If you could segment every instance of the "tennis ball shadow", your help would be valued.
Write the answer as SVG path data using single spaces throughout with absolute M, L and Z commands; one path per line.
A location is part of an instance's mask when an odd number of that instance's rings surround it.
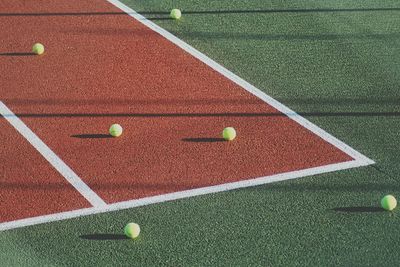
M 144 19 L 149 20 L 155 20 L 153 21 L 158 20 L 176 20 L 170 17 L 147 17 Z
M 108 134 L 79 134 L 77 135 L 71 135 L 71 137 L 84 139 L 88 139 L 105 138 L 112 138 L 112 136 Z
M 0 56 L 34 56 L 37 54 L 30 52 L 10 52 L 6 53 L 0 53 Z
M 101 234 L 97 233 L 99 234 L 90 234 L 80 235 L 79 237 L 82 239 L 91 240 L 95 240 L 99 241 L 104 240 L 125 240 L 129 239 L 128 237 L 122 234 L 113 234 L 105 233 Z
M 183 138 L 182 141 L 189 142 L 223 142 L 226 141 L 222 138 Z
M 382 208 L 380 207 L 365 207 L 362 206 L 358 207 L 339 207 L 331 209 L 337 212 L 353 213 L 370 212 L 382 212 L 386 211 Z

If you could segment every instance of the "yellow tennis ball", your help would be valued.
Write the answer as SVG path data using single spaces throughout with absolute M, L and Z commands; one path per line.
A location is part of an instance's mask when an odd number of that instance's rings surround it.
M 122 133 L 123 129 L 122 129 L 121 125 L 117 124 L 112 124 L 110 128 L 109 127 L 109 132 L 111 136 L 115 137 L 119 137 Z
M 172 9 L 170 13 L 170 17 L 173 19 L 180 19 L 181 17 L 181 11 L 178 9 Z
M 382 208 L 386 210 L 391 211 L 396 208 L 397 204 L 397 201 L 395 197 L 391 195 L 385 195 L 381 200 L 381 204 Z
M 39 43 L 35 43 L 32 48 L 32 52 L 35 54 L 40 55 L 44 53 L 44 48 L 43 44 Z
M 236 132 L 234 128 L 232 127 L 226 127 L 223 131 L 222 135 L 225 140 L 230 141 L 234 140 L 236 136 Z
M 128 223 L 124 228 L 124 232 L 126 236 L 132 239 L 134 239 L 138 237 L 140 233 L 140 226 L 138 224 L 134 223 Z

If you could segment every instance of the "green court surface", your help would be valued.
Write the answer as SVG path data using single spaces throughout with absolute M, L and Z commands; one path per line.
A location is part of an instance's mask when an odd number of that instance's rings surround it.
M 287 1 L 239 1 L 235 0 L 195 1 L 124 0 L 124 3 L 186 42 L 355 149 L 375 161 L 374 165 L 215 194 L 44 224 L 0 232 L 0 261 L 3 266 L 295 266 L 399 266 L 400 231 L 398 209 L 393 212 L 385 212 L 378 209 L 380 198 L 389 193 L 400 199 L 400 1 L 365 0 L 301 1 L 292 4 Z M 123 226 L 132 221 L 141 225 L 142 231 L 138 240 L 123 240 Z M 178 21 L 167 19 L 170 10 L 175 7 L 182 9 L 183 17 Z

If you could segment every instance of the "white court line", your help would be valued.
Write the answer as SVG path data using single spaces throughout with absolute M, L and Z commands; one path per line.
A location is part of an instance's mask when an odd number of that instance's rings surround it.
M 76 190 L 80 192 L 82 196 L 88 200 L 92 206 L 97 207 L 101 207 L 107 204 L 92 190 L 79 178 L 77 174 L 60 159 L 49 147 L 18 118 L 1 100 L 0 102 L 0 114 L 22 135 L 43 157 L 73 186 Z
M 149 197 L 110 204 L 103 207 L 98 207 L 88 208 L 53 214 L 35 217 L 2 223 L 0 225 L 0 231 L 2 231 L 29 226 L 39 224 L 80 217 L 95 214 L 121 210 L 125 209 L 170 201 L 197 196 L 220 192 L 228 191 L 236 189 L 255 186 L 313 175 L 362 166 L 363 164 L 355 160 L 351 161 L 312 168 L 290 172 L 248 180 L 201 188 L 177 192 Z
M 158 33 L 173 43 L 246 90 L 261 99 L 304 127 L 355 159 L 347 162 L 333 164 L 301 170 L 236 182 L 184 191 L 116 203 L 103 206 L 83 209 L 60 213 L 18 220 L 0 224 L 0 231 L 38 224 L 83 216 L 111 211 L 115 211 L 124 209 L 169 201 L 196 196 L 254 186 L 319 174 L 363 166 L 367 166 L 375 162 L 368 158 L 344 143 L 282 104 L 214 61 L 191 46 L 152 22 L 117 0 L 106 0 L 154 31 Z
M 224 76 L 237 84 L 275 108 L 307 129 L 319 136 L 326 141 L 330 143 L 357 160 L 362 162 L 366 165 L 373 164 L 373 161 L 352 148 L 301 116 L 292 110 L 263 92 L 259 89 L 244 80 L 235 74 L 202 53 L 188 44 L 143 16 L 124 4 L 117 0 L 106 0 L 125 12 L 130 16 L 134 18 L 146 26 L 159 34 L 187 52 L 207 65 Z

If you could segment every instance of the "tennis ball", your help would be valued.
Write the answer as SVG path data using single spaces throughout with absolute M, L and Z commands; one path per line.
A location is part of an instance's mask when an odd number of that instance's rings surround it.
M 140 226 L 138 224 L 134 223 L 128 223 L 124 228 L 124 232 L 126 236 L 132 239 L 134 239 L 138 237 L 140 233 Z
M 109 132 L 111 136 L 115 137 L 119 137 L 122 133 L 123 129 L 122 129 L 121 125 L 117 124 L 112 124 L 110 128 L 109 127 Z
M 43 44 L 39 43 L 35 43 L 32 48 L 32 52 L 35 54 L 40 55 L 44 53 L 44 48 Z
M 222 135 L 225 140 L 230 141 L 234 140 L 236 136 L 236 132 L 234 128 L 232 127 L 226 127 L 223 131 Z
M 391 195 L 385 195 L 381 200 L 381 204 L 382 208 L 386 210 L 391 211 L 396 208 L 397 204 L 397 201 L 395 197 Z
M 181 17 L 181 11 L 178 9 L 172 9 L 170 13 L 170 17 L 173 19 L 180 19 Z

